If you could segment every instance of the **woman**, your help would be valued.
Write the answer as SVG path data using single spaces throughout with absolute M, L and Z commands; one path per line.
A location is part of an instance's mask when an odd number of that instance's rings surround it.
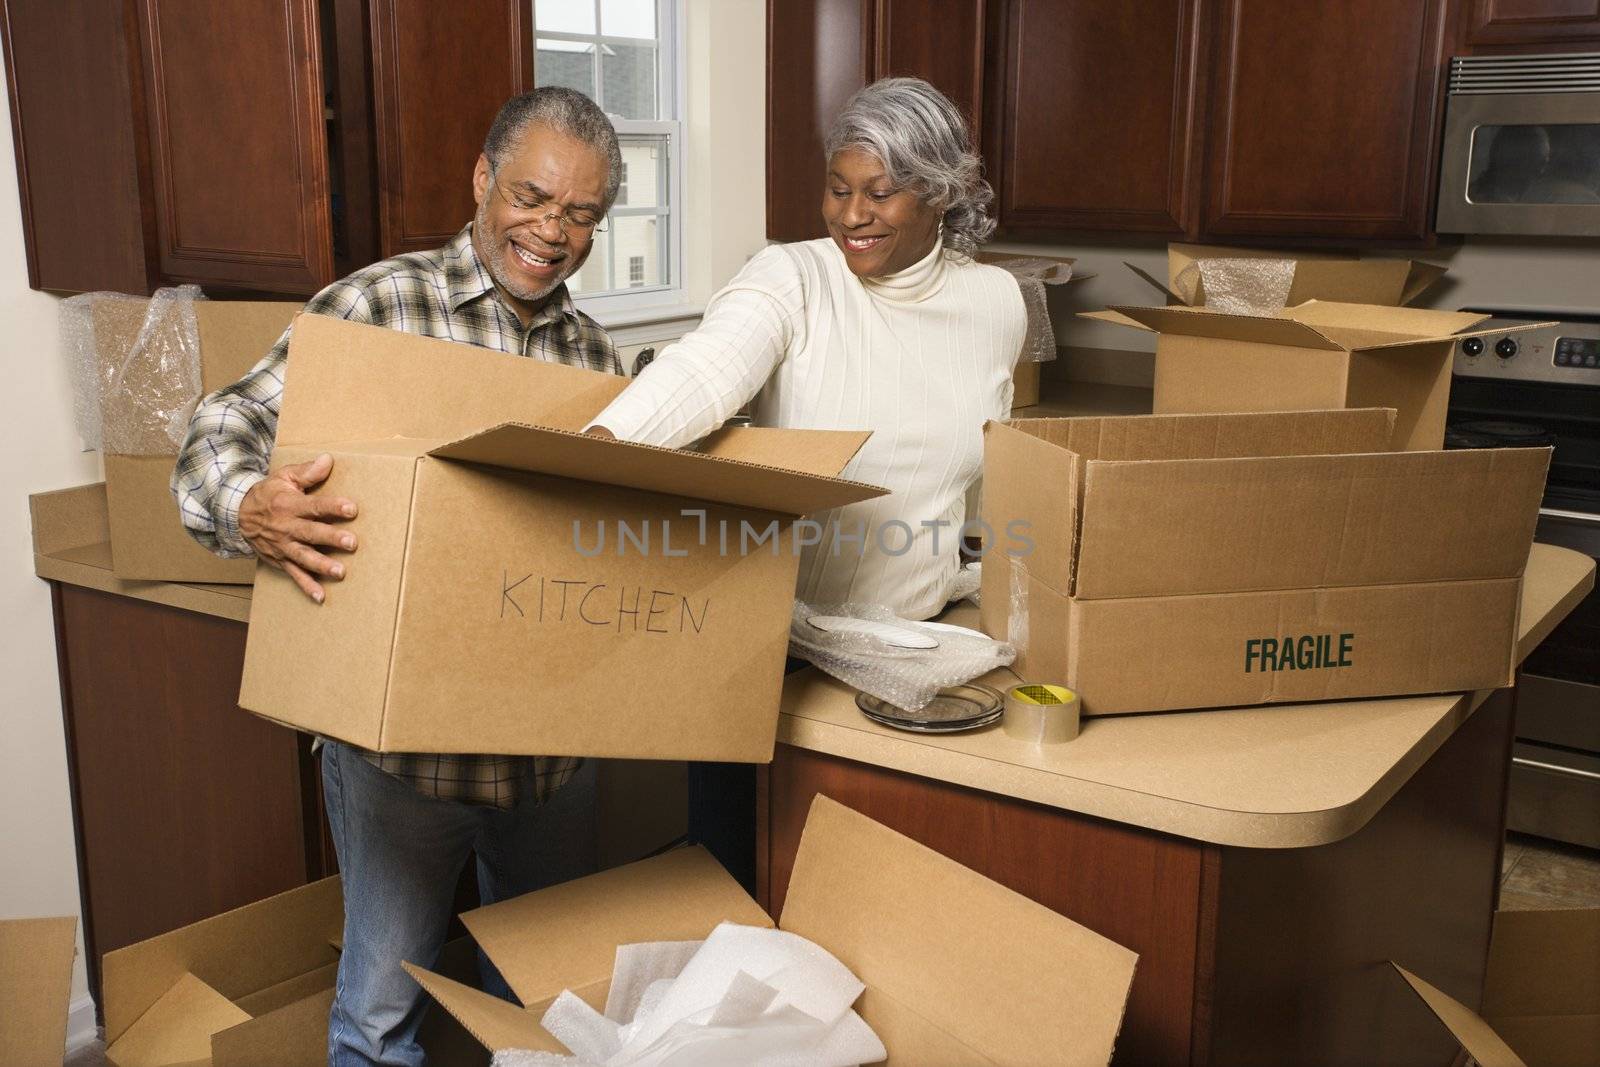
M 890 495 L 813 517 L 846 538 L 803 548 L 796 596 L 812 604 L 866 603 L 886 606 L 906 618 L 926 619 L 943 609 L 960 564 L 959 535 L 982 470 L 982 424 L 1009 414 L 1013 372 L 1026 332 L 1026 313 L 1018 284 L 1008 273 L 970 258 L 995 228 L 985 209 L 992 197 L 958 109 L 924 80 L 897 77 L 877 82 L 852 96 L 826 137 L 827 179 L 821 206 L 829 237 L 763 249 L 710 303 L 700 327 L 671 346 L 595 419 L 590 430 L 628 440 L 679 448 L 716 429 L 752 399 L 756 426 L 874 431 L 844 476 L 891 489 Z

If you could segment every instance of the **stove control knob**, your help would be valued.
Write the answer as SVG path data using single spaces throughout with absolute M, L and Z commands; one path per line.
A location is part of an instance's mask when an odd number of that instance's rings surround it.
M 1469 357 L 1475 357 L 1481 355 L 1485 349 L 1485 341 L 1480 337 L 1470 337 L 1462 340 L 1461 345 L 1461 350 L 1463 354 Z
M 1510 359 L 1517 355 L 1519 350 L 1519 343 L 1515 338 L 1507 336 L 1497 341 L 1494 348 L 1496 355 L 1503 359 Z

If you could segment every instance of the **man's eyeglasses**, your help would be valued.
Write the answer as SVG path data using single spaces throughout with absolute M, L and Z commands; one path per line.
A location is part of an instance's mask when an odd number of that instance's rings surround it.
M 587 238 L 598 232 L 605 232 L 606 220 L 587 211 L 550 211 L 551 201 L 544 199 L 538 200 L 502 189 L 497 179 L 491 179 L 491 183 L 504 202 L 520 215 L 527 216 L 519 221 L 529 222 L 541 229 L 553 218 L 568 237 Z

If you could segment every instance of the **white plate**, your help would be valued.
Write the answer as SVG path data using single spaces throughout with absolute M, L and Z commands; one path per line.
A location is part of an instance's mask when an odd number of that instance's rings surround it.
M 810 625 L 825 632 L 849 633 L 872 637 L 895 647 L 926 650 L 938 647 L 938 641 L 933 637 L 907 628 L 870 620 L 847 617 L 818 615 L 809 617 L 807 621 Z
M 990 640 L 988 635 L 974 629 L 941 622 L 924 621 L 917 624 L 918 626 L 936 631 L 978 638 L 985 641 Z

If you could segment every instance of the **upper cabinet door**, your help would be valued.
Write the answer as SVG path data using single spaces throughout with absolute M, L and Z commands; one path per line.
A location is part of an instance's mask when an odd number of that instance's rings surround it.
M 334 280 L 327 143 L 317 0 L 139 0 L 159 268 L 167 280 L 307 295 Z
M 1496 51 L 1498 46 L 1512 46 L 1509 51 L 1574 50 L 1600 49 L 1600 0 L 1464 0 L 1468 10 L 1465 40 L 1475 51 Z
M 1069 4 L 1039 0 L 1008 0 L 997 23 L 1001 128 L 987 155 L 996 168 L 1000 223 L 1007 233 L 1058 229 L 1136 231 L 1178 236 L 1189 230 L 1193 216 L 1191 171 L 1195 152 L 1194 132 L 1200 72 L 1197 68 L 1200 0 L 1078 0 Z
M 986 0 L 878 0 L 874 30 L 873 79 L 895 76 L 921 77 L 950 98 L 968 120 L 975 143 L 982 145 L 983 67 Z
M 1427 237 L 1437 169 L 1437 145 L 1447 57 L 1444 0 L 1222 0 L 1217 33 L 1216 72 L 1209 131 L 1205 232 L 1209 236 L 1318 236 L 1418 240 Z
M 767 180 L 767 238 L 777 241 L 800 241 L 826 235 L 820 214 L 825 172 L 822 143 L 828 126 L 851 94 L 868 82 L 875 7 L 871 0 L 767 0 L 768 45 L 766 158 Z
M 371 38 L 378 162 L 380 251 L 385 256 L 439 247 L 473 218 L 472 172 L 490 125 L 505 100 L 534 86 L 531 6 L 527 0 L 482 0 L 472 3 L 441 3 L 436 0 L 371 0 Z

